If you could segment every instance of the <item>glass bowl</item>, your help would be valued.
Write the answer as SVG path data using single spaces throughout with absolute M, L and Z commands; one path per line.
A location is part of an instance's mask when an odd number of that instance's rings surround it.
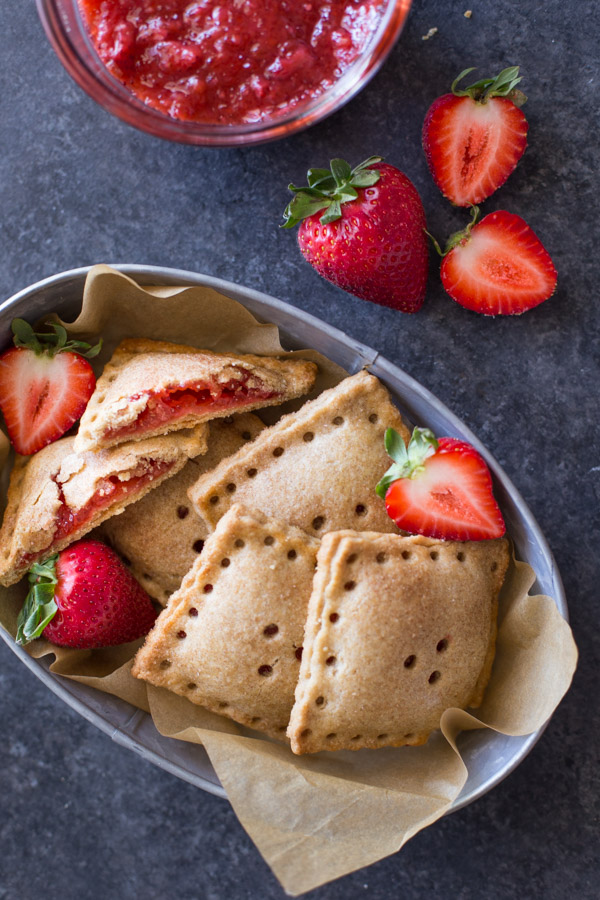
M 77 0 L 35 0 L 45 32 L 64 67 L 81 88 L 106 110 L 134 127 L 161 138 L 189 144 L 219 147 L 261 143 L 285 137 L 304 129 L 330 115 L 351 99 L 378 71 L 398 38 L 413 0 L 389 0 L 379 24 L 361 55 L 332 86 L 319 96 L 279 118 L 239 125 L 209 124 L 171 118 L 144 104 L 112 76 L 98 57 L 79 11 Z

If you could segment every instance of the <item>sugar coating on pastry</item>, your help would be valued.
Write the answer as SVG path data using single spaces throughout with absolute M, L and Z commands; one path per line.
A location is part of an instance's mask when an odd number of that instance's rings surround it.
M 422 744 L 439 725 L 442 712 L 451 707 L 479 706 L 490 674 L 495 648 L 497 599 L 508 563 L 508 541 L 446 542 L 419 536 L 408 537 L 346 531 L 323 536 L 305 630 L 303 656 L 288 733 L 294 753 Z
M 196 513 L 187 495 L 188 490 L 201 474 L 212 469 L 223 459 L 229 456 L 260 433 L 265 427 L 258 417 L 249 412 L 208 423 L 207 452 L 203 455 L 189 460 L 181 471 L 141 499 L 127 507 L 122 514 L 108 519 L 102 527 L 103 535 L 124 559 L 147 592 L 164 606 L 172 593 L 179 588 L 183 577 L 195 562 L 208 535 L 206 526 Z
M 192 429 L 135 443 L 130 442 L 98 453 L 75 453 L 73 437 L 62 438 L 29 457 L 18 457 L 11 474 L 7 505 L 0 535 L 0 583 L 8 586 L 18 581 L 33 563 L 63 549 L 181 470 L 189 459 L 206 452 L 207 425 L 200 425 Z
M 196 425 L 214 418 L 279 404 L 308 393 L 314 384 L 317 368 L 315 363 L 303 360 L 216 353 L 182 345 L 143 339 L 128 339 L 121 342 L 97 382 L 95 390 L 82 417 L 75 445 L 78 452 L 85 450 L 96 450 L 128 441 L 141 439 Z
M 299 669 L 304 627 L 319 542 L 298 529 L 233 506 L 207 541 L 204 550 L 159 618 L 136 657 L 132 672 L 137 677 L 186 697 L 193 702 L 281 740 L 285 739 Z
M 188 494 L 200 515 L 212 529 L 234 501 L 295 525 L 318 537 L 329 531 L 347 528 L 396 533 L 398 529 L 386 513 L 385 503 L 375 494 L 375 486 L 388 468 L 390 461 L 384 446 L 385 428 L 394 427 L 408 443 L 410 436 L 398 410 L 391 402 L 388 392 L 377 378 L 362 370 L 304 405 L 298 412 L 282 417 L 278 423 L 267 429 L 253 442 L 222 463 L 212 472 L 202 476 Z

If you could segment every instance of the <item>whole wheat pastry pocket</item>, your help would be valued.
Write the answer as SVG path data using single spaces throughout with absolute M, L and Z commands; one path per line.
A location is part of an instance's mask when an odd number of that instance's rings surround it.
M 368 533 L 340 532 L 323 536 L 305 630 L 303 658 L 288 733 L 294 753 L 423 744 L 439 724 L 442 711 L 451 707 L 479 706 L 491 671 L 494 654 L 498 596 L 509 561 L 507 540 L 458 543 L 427 538 Z
M 262 432 L 255 441 L 218 466 L 213 472 L 202 476 L 188 494 L 199 514 L 212 529 L 234 501 L 297 526 L 316 536 L 329 531 L 347 528 L 384 532 L 397 532 L 397 528 L 387 514 L 384 502 L 375 495 L 375 486 L 390 464 L 384 445 L 384 434 L 387 427 L 395 428 L 407 442 L 410 435 L 384 386 L 366 371 L 361 371 L 303 405 L 299 411 L 283 417 L 278 423 Z
M 190 427 L 217 417 L 279 404 L 308 393 L 314 384 L 317 368 L 315 363 L 304 360 L 217 353 L 183 345 L 144 339 L 128 339 L 121 342 L 105 367 L 81 420 L 75 446 L 78 451 L 101 449 L 127 441 L 138 440 Z
M 130 505 L 121 515 L 108 519 L 101 527 L 102 534 L 128 563 L 137 579 L 151 596 L 164 606 L 172 593 L 180 587 L 183 577 L 193 565 L 209 533 L 205 524 L 196 514 L 187 495 L 188 490 L 204 472 L 212 470 L 221 460 L 228 457 L 259 434 L 265 427 L 258 417 L 249 412 L 224 419 L 217 419 L 208 423 L 207 453 L 189 460 L 181 471 L 137 502 Z
M 299 671 L 305 620 L 312 585 L 319 542 L 298 529 L 233 506 L 206 542 L 202 555 L 185 578 L 179 591 L 174 594 L 136 657 L 132 673 L 137 677 L 180 694 L 194 703 L 284 741 Z

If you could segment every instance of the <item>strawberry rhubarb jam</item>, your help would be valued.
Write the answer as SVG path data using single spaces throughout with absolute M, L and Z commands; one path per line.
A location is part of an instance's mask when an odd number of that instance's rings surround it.
M 144 396 L 148 397 L 147 404 L 134 421 L 108 431 L 106 436 L 112 438 L 152 431 L 163 424 L 181 420 L 190 415 L 197 415 L 209 412 L 215 414 L 225 411 L 240 409 L 256 402 L 272 400 L 280 392 L 247 385 L 251 374 L 241 371 L 240 378 L 209 387 L 205 382 L 198 382 L 135 395 L 129 398 L 130 404 Z M 253 382 L 260 381 L 256 376 L 252 375 Z
M 83 17 L 99 56 L 111 74 L 143 102 L 173 118 L 215 124 L 239 124 L 256 122 L 285 114 L 326 91 L 361 54 L 380 21 L 387 0 L 194 0 L 78 0 Z

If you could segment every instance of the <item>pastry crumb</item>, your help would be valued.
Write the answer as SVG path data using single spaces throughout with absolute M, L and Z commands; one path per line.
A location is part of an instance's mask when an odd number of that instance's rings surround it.
M 468 9 L 463 14 L 465 18 L 470 19 L 472 16 L 472 10 Z
M 428 40 L 432 37 L 438 32 L 438 28 L 437 27 L 433 27 L 428 30 L 427 34 L 426 34 L 422 36 L 422 40 Z

